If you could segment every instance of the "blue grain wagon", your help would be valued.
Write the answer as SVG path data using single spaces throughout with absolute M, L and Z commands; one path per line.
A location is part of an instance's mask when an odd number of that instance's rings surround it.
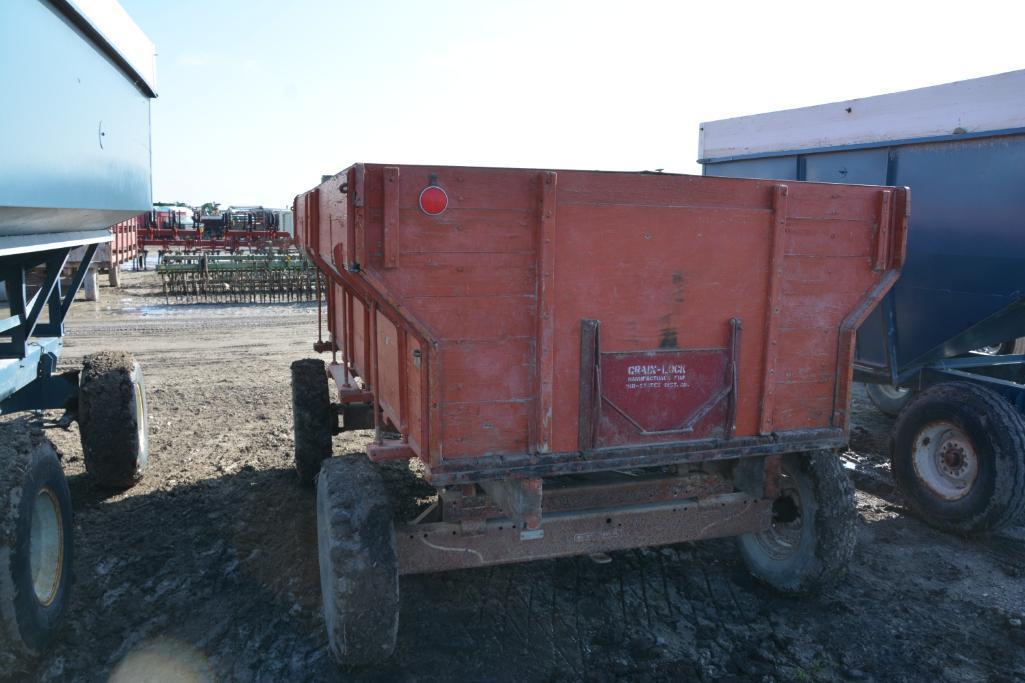
M 0 416 L 20 411 L 65 410 L 58 425 L 78 421 L 87 470 L 103 486 L 125 487 L 135 483 L 146 463 L 148 447 L 145 397 L 141 368 L 127 353 L 105 352 L 87 358 L 81 371 L 57 372 L 57 362 L 63 347 L 64 322 L 99 244 L 111 241 L 110 226 L 148 210 L 151 205 L 150 156 L 150 101 L 154 96 L 154 47 L 115 0 L 24 0 L 0 2 L 0 221 L 0 389 Z M 0 675 L 13 674 L 26 656 L 40 653 L 56 631 L 68 602 L 73 562 L 71 506 L 67 484 L 54 448 L 35 430 L 7 420 L 0 427 Z M 75 248 L 84 248 L 84 256 L 68 283 L 62 283 L 61 274 Z
M 868 384 L 869 397 L 884 411 L 899 415 L 892 433 L 891 461 L 895 478 L 913 508 L 933 525 L 959 532 L 991 531 L 1020 520 L 1025 504 L 1025 348 L 1025 337 L 1025 70 L 891 94 L 701 124 L 699 159 L 706 175 L 909 186 L 912 191 L 907 261 L 899 281 L 859 330 L 855 377 Z

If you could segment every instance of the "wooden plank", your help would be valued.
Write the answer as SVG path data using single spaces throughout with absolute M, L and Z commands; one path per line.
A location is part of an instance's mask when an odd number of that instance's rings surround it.
M 554 375 L 554 340 L 553 327 L 555 268 L 555 254 L 554 233 L 556 228 L 557 174 L 551 171 L 540 174 L 541 196 L 537 241 L 537 296 L 536 339 L 538 379 L 537 386 L 537 440 L 534 446 L 538 453 L 550 452 L 552 436 L 552 410 Z
M 445 386 L 441 397 L 446 402 L 479 402 L 493 400 L 527 400 L 533 396 L 534 364 L 534 339 L 527 337 L 504 340 L 498 343 L 492 340 L 478 340 L 446 343 L 441 355 L 445 368 Z
M 582 320 L 581 324 L 580 341 L 580 361 L 578 447 L 583 452 L 594 448 L 597 436 L 597 427 L 599 400 L 599 380 L 598 373 L 599 353 L 599 337 L 600 323 L 596 320 Z
M 870 257 L 874 252 L 875 231 L 873 223 L 842 220 L 799 218 L 789 217 L 785 236 L 786 242 L 786 256 L 845 257 Z
M 421 320 L 429 321 L 433 328 L 439 330 L 442 340 L 497 339 L 533 336 L 533 297 L 517 296 L 474 296 L 470 297 L 442 297 L 410 298 L 406 300 L 407 308 Z
M 408 439 L 411 446 L 422 456 L 426 455 L 422 448 L 426 445 L 427 422 L 424 418 L 428 413 L 424 408 L 425 393 L 423 387 L 426 376 L 422 360 L 423 356 L 423 351 L 418 340 L 414 336 L 409 336 L 407 342 L 407 355 L 404 361 L 406 366 L 407 384 L 407 420 L 409 427 Z
M 533 297 L 536 283 L 534 254 L 528 252 L 506 253 L 481 253 L 450 252 L 446 253 L 408 253 L 403 255 L 401 269 L 387 273 L 387 282 L 400 294 L 411 300 L 432 297 L 481 297 L 519 295 Z
M 774 431 L 773 414 L 775 403 L 776 379 L 776 361 L 778 354 L 779 325 L 782 309 L 782 283 L 784 276 L 785 233 L 787 222 L 788 198 L 788 186 L 784 184 L 777 184 L 773 192 L 772 245 L 769 262 L 769 277 L 766 316 L 761 405 L 759 425 L 759 434 L 767 434 Z
M 892 190 L 881 190 L 879 204 L 879 220 L 876 226 L 875 252 L 873 266 L 873 270 L 880 271 L 885 268 L 888 260 L 890 236 L 890 224 L 892 220 L 893 194 Z
M 535 213 L 522 208 L 498 209 L 474 208 L 450 209 L 439 216 L 427 216 L 417 208 L 401 208 L 400 213 L 404 237 L 401 247 L 401 254 L 462 252 L 474 254 L 520 252 L 533 254 Z
M 773 417 L 773 426 L 778 431 L 814 428 L 830 422 L 833 407 L 835 380 L 835 376 L 831 375 L 827 379 L 803 382 L 778 382 L 775 393 L 776 405 Z
M 354 209 L 353 253 L 349 260 L 349 265 L 354 268 L 367 262 L 367 248 L 366 185 L 366 167 L 362 164 L 356 164 L 354 168 L 355 183 L 350 189 L 353 194 L 352 202 Z
M 446 403 L 444 409 L 444 457 L 446 461 L 458 458 L 505 454 L 523 454 L 528 450 L 527 430 L 534 401 L 505 401 L 478 403 Z
M 408 441 L 408 415 L 409 411 L 408 402 L 409 392 L 408 369 L 406 358 L 408 354 L 408 342 L 409 336 L 405 328 L 399 328 L 398 333 L 398 350 L 396 362 L 399 378 L 398 386 L 399 396 L 399 420 L 398 425 L 403 442 Z
M 393 269 L 399 266 L 400 241 L 399 198 L 400 191 L 399 176 L 399 168 L 394 166 L 388 166 L 384 168 L 383 225 L 382 239 L 383 257 L 382 261 L 384 269 Z
M 782 327 L 779 334 L 779 347 L 786 351 L 777 361 L 777 381 L 783 382 L 796 381 L 821 381 L 834 377 L 836 372 L 838 330 L 821 328 L 817 329 L 797 328 L 789 329 Z
M 375 326 L 376 340 L 374 362 L 375 393 L 388 414 L 393 424 L 399 427 L 402 420 L 401 371 L 399 348 L 399 328 L 377 309 Z

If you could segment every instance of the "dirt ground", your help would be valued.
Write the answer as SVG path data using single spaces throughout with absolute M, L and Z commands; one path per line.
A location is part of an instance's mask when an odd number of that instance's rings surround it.
M 397 653 L 389 665 L 376 672 L 342 673 L 329 658 L 320 609 L 313 493 L 298 486 L 291 465 L 290 361 L 309 355 L 316 330 L 315 304 L 165 306 L 155 289 L 156 275 L 128 272 L 121 290 L 102 289 L 102 303 L 77 303 L 68 326 L 66 364 L 77 364 L 86 353 L 113 348 L 133 351 L 145 369 L 151 422 L 151 466 L 141 484 L 116 494 L 95 488 L 84 472 L 77 427 L 49 432 L 66 465 L 75 506 L 75 581 L 68 619 L 50 652 L 11 679 L 47 681 L 212 680 L 262 681 L 343 680 L 486 680 L 1025 681 L 1025 528 L 984 540 L 967 540 L 936 532 L 910 516 L 892 489 L 884 457 L 889 426 L 858 392 L 849 465 L 858 485 L 859 545 L 848 579 L 815 597 L 795 599 L 778 595 L 751 580 L 731 539 L 617 553 L 608 565 L 584 557 L 401 579 L 402 607 Z M 335 437 L 335 453 L 362 450 L 366 433 Z

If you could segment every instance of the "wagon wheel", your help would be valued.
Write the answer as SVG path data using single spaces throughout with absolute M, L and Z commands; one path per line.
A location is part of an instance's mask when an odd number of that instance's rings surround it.
M 323 463 L 317 486 L 317 526 L 320 575 L 324 615 L 332 657 L 344 667 L 372 666 L 391 656 L 396 643 L 399 613 L 399 588 L 396 543 L 391 506 L 381 477 L 365 455 L 328 460 Z
M 145 383 L 141 367 L 131 354 L 123 352 L 101 352 L 86 357 L 80 376 L 78 403 L 78 420 L 86 470 L 100 485 L 119 488 L 130 487 L 140 479 L 148 464 L 148 414 L 145 393 Z
M 0 669 L 12 673 L 17 659 L 40 654 L 57 631 L 69 600 L 73 554 L 73 530 L 70 492 L 56 454 L 50 442 L 21 432 L 3 436 L 0 445 Z M 13 423 L 6 428 L 22 427 L 22 423 Z
M 779 495 L 773 504 L 772 526 L 764 531 L 745 534 L 738 538 L 741 553 L 748 568 L 755 577 L 776 589 L 788 593 L 803 593 L 833 582 L 843 577 L 854 550 L 856 539 L 856 514 L 852 486 L 835 453 L 827 452 L 787 455 L 782 459 Z
M 1025 337 L 1023 337 L 980 348 L 975 351 L 988 355 L 1020 355 L 1025 354 Z
M 928 523 L 943 530 L 959 533 L 980 533 L 996 531 L 1015 522 L 1025 507 L 1025 420 L 1009 402 L 991 389 L 966 382 L 949 382 L 933 386 L 920 393 L 900 415 L 891 435 L 890 454 L 894 477 L 909 506 Z
M 300 482 L 305 485 L 312 485 L 321 468 L 322 461 L 331 457 L 335 415 L 331 404 L 327 375 L 324 361 L 319 359 L 303 359 L 291 363 L 294 446 L 294 463 Z
M 913 391 L 910 389 L 880 384 L 866 384 L 865 388 L 867 396 L 876 408 L 885 415 L 895 418 L 913 397 Z

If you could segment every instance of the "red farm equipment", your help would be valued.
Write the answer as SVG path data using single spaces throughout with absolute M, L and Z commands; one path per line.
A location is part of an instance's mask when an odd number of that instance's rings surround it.
M 111 241 L 98 246 L 92 259 L 92 264 L 85 275 L 83 283 L 84 299 L 91 301 L 97 300 L 99 293 L 97 279 L 99 272 L 107 272 L 111 287 L 120 287 L 120 273 L 123 265 L 134 261 L 140 253 L 139 231 L 144 230 L 148 220 L 148 214 L 143 213 L 130 219 L 118 223 L 110 227 Z M 70 273 L 80 266 L 86 251 L 86 247 L 77 247 L 70 252 L 65 269 Z
M 290 221 L 290 216 L 284 216 L 289 212 L 258 207 L 234 207 L 216 215 L 193 215 L 192 211 L 177 207 L 157 206 L 151 213 L 148 226 L 142 231 L 142 242 L 144 246 L 158 248 L 161 254 L 176 250 L 188 253 L 208 252 L 219 253 L 234 253 L 275 250 L 286 250 L 293 246 L 292 234 L 280 223 Z
M 391 653 L 398 632 L 398 576 L 738 535 L 741 553 L 754 576 L 783 591 L 800 592 L 841 576 L 854 548 L 853 492 L 836 455 L 847 439 L 855 330 L 897 278 L 905 253 L 909 192 L 895 188 L 652 174 L 356 164 L 295 199 L 297 242 L 326 278 L 329 339 L 314 346 L 332 353 L 333 363 L 303 359 L 292 364 L 296 465 L 301 481 L 317 485 L 317 520 L 323 602 L 332 653 L 343 664 L 369 664 Z M 412 518 L 396 518 L 395 499 L 387 497 L 378 462 L 408 459 L 436 495 Z M 375 427 L 367 455 L 330 458 L 332 432 Z

